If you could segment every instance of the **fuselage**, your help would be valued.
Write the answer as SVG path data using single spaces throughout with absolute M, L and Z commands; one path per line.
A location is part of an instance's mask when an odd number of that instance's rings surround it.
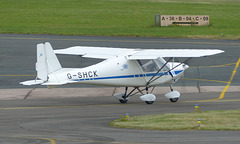
M 66 83 L 74 83 L 89 84 L 96 85 L 113 86 L 117 86 L 121 87 L 122 86 L 137 87 L 146 86 L 148 81 L 150 80 L 163 65 L 163 64 L 161 59 L 151 60 L 129 60 L 124 57 L 113 57 L 103 61 L 97 64 L 83 68 L 63 68 L 53 73 L 48 75 L 48 82 L 55 81 L 69 81 Z M 179 79 L 183 75 L 184 71 L 189 66 L 181 64 L 174 62 L 170 62 L 158 73 L 157 73 L 156 77 L 161 76 L 160 78 L 149 84 L 150 85 L 157 85 L 165 83 L 171 83 L 175 80 Z M 175 66 L 180 65 L 174 69 L 169 72 L 167 72 Z

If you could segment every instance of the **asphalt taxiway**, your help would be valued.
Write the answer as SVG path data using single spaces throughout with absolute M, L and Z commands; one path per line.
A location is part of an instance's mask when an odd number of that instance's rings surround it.
M 141 101 L 138 97 L 134 97 L 126 104 L 120 104 L 112 97 L 86 97 L 76 98 L 54 99 L 20 100 L 0 101 L 1 106 L 0 111 L 1 118 L 0 119 L 1 124 L 0 129 L 0 143 L 7 144 L 11 143 L 20 144 L 39 144 L 43 143 L 56 144 L 72 144 L 89 143 L 124 144 L 137 144 L 172 143 L 182 143 L 186 144 L 199 143 L 219 144 L 224 143 L 240 143 L 240 131 L 203 131 L 199 130 L 195 131 L 157 131 L 143 130 L 125 129 L 113 128 L 109 126 L 109 121 L 123 117 L 127 113 L 129 113 L 131 117 L 139 115 L 170 113 L 194 112 L 194 105 L 197 104 L 201 107 L 201 110 L 216 110 L 239 109 L 239 103 L 240 101 L 238 93 L 227 93 L 223 100 L 213 100 L 221 94 L 219 93 L 194 93 L 192 94 L 182 94 L 180 101 L 177 103 L 171 103 L 161 95 L 157 95 L 157 101 L 152 105 L 147 105 Z M 196 120 L 193 119 L 193 127 Z M 210 101 L 202 101 L 207 99 Z
M 239 49 L 240 45 L 239 41 L 225 40 L 200 40 L 178 39 L 140 38 L 110 37 L 92 37 L 70 36 L 27 35 L 18 35 L 0 34 L 0 89 L 1 97 L 6 97 L 6 89 L 13 95 L 17 95 L 14 90 L 21 90 L 26 87 L 18 85 L 19 81 L 22 81 L 35 78 L 36 44 L 47 41 L 51 43 L 55 49 L 64 48 L 77 45 L 94 46 L 140 48 L 214 48 L 224 50 L 225 53 L 211 57 L 192 59 L 189 64 L 191 68 L 185 75 L 184 79 L 180 80 L 177 86 L 182 87 L 187 87 L 189 86 L 212 89 L 217 88 L 218 90 L 207 91 L 195 92 L 182 93 L 180 100 L 176 103 L 172 103 L 163 97 L 164 93 L 160 92 L 157 95 L 157 101 L 152 105 L 147 105 L 140 100 L 137 96 L 132 98 L 127 104 L 121 104 L 110 96 L 97 95 L 89 97 L 57 97 L 52 93 L 42 98 L 34 99 L 34 89 L 30 98 L 24 99 L 21 97 L 14 100 L 0 100 L 0 143 L 7 144 L 43 144 L 48 143 L 52 144 L 99 143 L 135 144 L 172 143 L 219 143 L 240 143 L 240 131 L 158 131 L 125 129 L 113 128 L 109 126 L 109 121 L 123 117 L 127 112 L 132 116 L 152 114 L 171 113 L 194 112 L 194 104 L 198 104 L 202 110 L 216 110 L 239 109 L 240 98 L 239 97 L 239 90 L 232 92 L 228 91 L 234 86 L 237 90 L 240 80 L 238 67 L 240 50 Z M 92 59 L 82 59 L 78 57 L 64 56 L 58 56 L 64 68 L 65 67 L 82 67 L 99 61 Z M 75 88 L 90 88 L 94 89 L 94 87 L 78 86 L 69 86 Z M 32 90 L 31 88 L 24 93 L 26 94 Z M 65 93 L 71 93 L 71 88 L 70 90 Z
M 185 86 L 202 86 L 211 85 L 215 86 L 217 85 L 224 86 L 231 76 L 234 68 L 239 59 L 240 47 L 239 41 L 231 40 L 205 40 L 183 39 L 152 38 L 117 37 L 110 37 L 64 36 L 40 35 L 22 35 L 0 34 L 0 65 L 1 69 L 0 76 L 0 81 L 4 81 L 4 83 L 0 83 L 0 89 L 11 88 L 26 88 L 18 84 L 20 81 L 24 81 L 30 79 L 35 79 L 36 47 L 37 43 L 50 42 L 54 49 L 59 49 L 74 46 L 88 46 L 109 47 L 132 48 L 159 49 L 220 49 L 225 51 L 225 53 L 209 57 L 199 58 L 193 58 L 187 63 L 190 67 L 185 74 L 185 78 L 190 78 L 183 81 L 179 81 L 176 85 Z M 78 67 L 84 67 L 98 62 L 102 60 L 81 58 L 78 56 L 57 55 L 63 67 L 73 68 Z M 231 83 L 231 85 L 239 85 L 240 78 L 235 78 Z M 174 59 L 178 61 L 183 59 Z M 83 86 L 75 86 L 79 88 Z M 208 80 L 210 81 L 203 81 Z

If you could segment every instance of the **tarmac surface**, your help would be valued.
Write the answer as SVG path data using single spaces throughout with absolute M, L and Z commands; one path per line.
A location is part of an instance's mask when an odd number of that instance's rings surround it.
M 0 143 L 4 144 L 77 144 L 84 143 L 101 144 L 105 143 L 130 144 L 179 143 L 189 144 L 196 143 L 208 143 L 212 144 L 219 143 L 240 143 L 240 131 L 156 131 L 113 128 L 109 126 L 109 121 L 123 117 L 126 113 L 130 113 L 130 117 L 139 115 L 171 113 L 194 112 L 194 104 L 198 104 L 202 110 L 220 110 L 239 109 L 240 98 L 239 95 L 239 63 L 240 45 L 239 41 L 225 40 L 201 40 L 146 38 L 106 37 L 57 36 L 39 35 L 18 35 L 0 34 L 0 100 Z M 132 97 L 127 104 L 121 104 L 111 96 L 112 87 L 99 87 L 80 85 L 63 86 L 61 89 L 57 88 L 52 90 L 45 89 L 42 87 L 36 88 L 32 87 L 28 88 L 17 84 L 20 82 L 35 78 L 36 44 L 49 41 L 55 49 L 68 47 L 77 45 L 92 46 L 124 47 L 133 48 L 212 48 L 224 50 L 226 53 L 210 57 L 193 59 L 188 63 L 191 68 L 185 73 L 185 77 L 178 82 L 174 88 L 181 91 L 181 99 L 176 103 L 172 103 L 163 96 L 168 87 L 159 88 L 155 93 L 158 96 L 156 102 L 152 105 L 147 105 L 140 100 L 138 96 Z M 60 61 L 64 67 L 83 67 L 100 61 L 91 59 L 84 59 L 74 56 L 59 56 Z
M 140 144 L 175 143 L 182 143 L 186 144 L 199 143 L 220 144 L 229 143 L 240 143 L 240 131 L 203 131 L 199 130 L 193 131 L 157 131 L 143 130 L 125 129 L 113 128 L 109 126 L 109 121 L 124 117 L 127 112 L 131 116 L 154 114 L 171 113 L 194 112 L 194 104 L 198 104 L 202 110 L 216 110 L 239 109 L 239 101 L 240 103 L 239 93 L 227 93 L 223 100 L 215 100 L 221 93 L 192 93 L 190 94 L 182 94 L 181 99 L 176 103 L 171 103 L 161 95 L 157 95 L 157 101 L 152 105 L 147 105 L 141 101 L 138 97 L 134 97 L 126 104 L 121 104 L 112 97 L 111 96 L 105 97 L 85 97 L 73 98 L 49 99 L 21 100 L 10 100 L 0 101 L 1 106 L 0 111 L 1 118 L 0 119 L 0 144 L 43 144 L 47 143 L 54 144 L 84 144 L 88 143 L 97 144 Z M 194 127 L 196 120 L 193 118 L 193 127 Z
M 0 81 L 4 81 L 4 83 L 0 83 L 0 89 L 11 88 L 27 88 L 18 84 L 21 81 L 35 79 L 36 75 L 35 67 L 36 59 L 36 45 L 39 43 L 50 42 L 54 49 L 59 49 L 74 46 L 88 46 L 130 48 L 171 49 L 176 49 L 180 48 L 189 49 L 220 49 L 225 51 L 225 53 L 208 57 L 198 58 L 193 58 L 187 63 L 190 67 L 186 72 L 184 78 L 191 78 L 174 84 L 181 86 L 204 86 L 208 85 L 217 86 L 225 86 L 231 76 L 236 63 L 239 59 L 239 54 L 240 42 L 233 40 L 211 40 L 179 39 L 157 38 L 145 38 L 123 37 L 110 37 L 64 36 L 40 35 L 22 35 L 0 34 Z M 95 59 L 88 59 L 77 56 L 58 55 L 59 60 L 63 67 L 73 68 L 80 67 L 84 67 L 102 61 Z M 231 85 L 239 85 L 240 78 L 239 76 L 231 82 Z M 73 86 L 76 87 L 87 87 L 81 85 Z M 186 60 L 182 59 L 175 58 L 175 60 Z M 239 75 L 238 71 L 235 75 Z M 197 81 L 191 79 L 199 79 Z M 207 79 L 211 81 L 203 81 Z

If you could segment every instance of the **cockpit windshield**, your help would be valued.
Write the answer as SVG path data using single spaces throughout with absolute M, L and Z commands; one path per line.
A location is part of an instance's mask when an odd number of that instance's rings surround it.
M 165 65 L 162 69 L 164 70 L 162 71 L 169 71 L 170 70 L 170 66 L 168 62 L 166 65 L 166 61 L 162 58 L 160 56 L 157 60 L 156 58 L 157 63 L 160 65 L 161 68 L 164 64 Z

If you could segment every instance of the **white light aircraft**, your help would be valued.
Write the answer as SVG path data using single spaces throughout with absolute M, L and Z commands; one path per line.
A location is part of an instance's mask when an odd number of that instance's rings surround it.
M 134 49 L 118 48 L 96 47 L 77 46 L 58 50 L 53 50 L 52 46 L 48 42 L 37 45 L 37 61 L 36 66 L 37 76 L 35 80 L 26 81 L 19 83 L 25 85 L 35 85 L 39 84 L 43 85 L 52 86 L 75 83 L 84 84 L 99 85 L 119 87 L 125 87 L 125 92 L 116 94 L 113 96 L 122 103 L 126 103 L 130 97 L 137 93 L 141 93 L 140 99 L 148 104 L 152 104 L 156 100 L 156 96 L 147 90 L 152 86 L 152 91 L 156 85 L 167 84 L 170 86 L 170 92 L 164 96 L 172 102 L 177 102 L 181 94 L 177 91 L 173 91 L 172 84 L 182 77 L 185 70 L 189 68 L 189 66 L 185 64 L 190 58 L 208 56 L 218 54 L 224 52 L 224 51 L 216 49 Z M 101 62 L 100 63 L 83 68 L 62 68 L 55 54 L 79 55 L 86 58 L 90 58 L 105 59 Z M 182 62 L 174 62 L 174 57 L 183 57 L 188 59 Z M 128 87 L 133 87 L 132 91 L 128 92 Z M 144 89 L 140 89 L 140 87 L 144 87 Z M 162 58 L 168 59 L 167 61 Z

